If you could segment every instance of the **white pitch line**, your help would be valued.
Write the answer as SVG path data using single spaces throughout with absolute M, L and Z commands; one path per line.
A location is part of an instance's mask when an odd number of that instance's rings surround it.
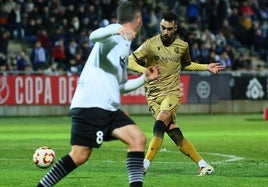
M 245 159 L 244 157 L 240 157 L 235 155 L 224 154 L 220 153 L 201 152 L 201 154 L 211 155 L 225 158 L 227 159 L 223 159 L 225 160 L 211 162 L 211 164 L 221 164 L 225 163 L 234 162 Z M 169 151 L 165 148 L 163 148 L 159 150 L 159 152 L 164 153 L 173 153 L 175 154 L 179 152 L 180 151 Z M 179 162 L 164 162 L 154 161 L 154 163 L 181 163 Z M 122 151 L 126 152 L 126 149 L 112 149 L 110 150 L 118 151 Z M 27 160 L 29 159 L 17 158 L 12 158 L 12 160 Z M 115 162 L 117 161 L 107 160 L 103 160 L 103 162 Z M 0 158 L 0 160 L 10 160 L 10 158 Z
M 220 164 L 226 162 L 233 162 L 245 159 L 244 157 L 240 157 L 233 155 L 224 154 L 220 153 L 209 153 L 206 152 L 201 154 L 204 154 L 217 156 L 229 158 L 223 161 L 212 162 L 212 164 Z
M 239 157 L 235 155 L 224 154 L 220 153 L 213 153 L 205 152 L 201 152 L 201 154 L 204 154 L 217 156 L 221 157 L 228 158 L 228 159 L 221 161 L 211 162 L 211 164 L 220 164 L 228 162 L 233 162 L 245 159 L 244 157 Z M 165 152 L 174 153 L 178 151 L 169 151 L 165 148 L 163 148 L 158 151 L 160 152 Z

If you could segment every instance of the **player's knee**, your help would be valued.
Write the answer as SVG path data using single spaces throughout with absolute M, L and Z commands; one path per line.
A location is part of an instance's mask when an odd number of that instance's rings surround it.
M 70 155 L 76 165 L 78 166 L 86 162 L 88 159 L 90 155 L 90 150 L 85 150 L 81 152 L 82 151 L 73 151 L 73 149 L 70 153 Z
M 141 134 L 136 142 L 139 142 L 137 143 L 141 146 L 144 146 L 145 147 L 147 140 L 146 136 L 143 134 L 142 135 Z
M 156 120 L 154 126 L 153 131 L 154 135 L 159 137 L 163 137 L 165 132 L 167 129 L 167 128 L 163 121 L 159 120 Z
M 145 145 L 147 141 L 147 140 L 146 136 L 142 133 L 141 133 L 137 136 L 135 136 L 135 138 L 133 142 L 136 144 Z
M 182 141 L 184 138 L 182 133 L 180 129 L 179 128 L 176 128 L 169 130 L 167 133 L 172 140 L 173 140 L 176 145 L 180 145 Z
M 131 151 L 144 151 L 145 149 L 145 147 L 147 140 L 146 136 L 142 133 L 138 134 L 140 135 L 135 135 L 134 139 L 133 137 L 128 143 L 130 152 Z

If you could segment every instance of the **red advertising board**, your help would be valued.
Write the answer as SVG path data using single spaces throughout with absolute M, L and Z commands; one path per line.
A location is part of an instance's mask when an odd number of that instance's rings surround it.
M 121 96 L 122 104 L 146 104 L 146 101 L 144 87 L 141 87 L 129 93 L 125 94 Z M 181 82 L 182 98 L 182 103 L 186 103 L 187 101 L 187 94 L 189 89 L 189 85 L 190 77 L 189 75 L 182 75 L 181 78 Z M 129 79 L 135 78 L 137 76 L 132 76 L 134 75 L 130 76 L 129 75 Z
M 146 101 L 144 87 L 142 86 L 133 91 L 122 95 L 121 94 L 121 98 L 122 104 L 146 104 Z M 128 79 L 132 79 L 138 77 L 135 75 L 129 75 Z
M 188 95 L 190 82 L 190 75 L 181 75 L 180 80 L 181 78 L 181 86 L 182 96 L 181 103 L 187 103 L 188 99 Z
M 77 82 L 79 77 L 77 76 L 59 75 L 61 76 L 53 75 L 0 75 L 0 105 L 57 105 L 61 104 L 65 105 L 69 105 L 75 90 Z M 146 104 L 145 94 L 144 87 L 141 87 L 127 94 L 122 95 L 122 104 Z M 182 103 L 187 102 L 187 94 L 189 87 L 190 75 L 181 75 L 181 82 L 183 94 Z M 135 78 L 135 76 L 129 76 L 129 78 Z
M 0 104 L 3 105 L 47 105 L 70 104 L 71 99 L 74 93 L 78 77 L 76 76 L 69 76 L 65 75 L 61 76 L 36 75 L 9 75 L 3 76 L 3 74 L 0 78 Z

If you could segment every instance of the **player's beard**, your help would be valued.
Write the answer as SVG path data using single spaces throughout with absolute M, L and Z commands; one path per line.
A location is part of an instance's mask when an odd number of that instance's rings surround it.
M 161 34 L 161 40 L 164 46 L 166 46 L 166 47 L 170 45 L 175 39 L 175 35 L 174 34 L 170 35 L 171 36 Z

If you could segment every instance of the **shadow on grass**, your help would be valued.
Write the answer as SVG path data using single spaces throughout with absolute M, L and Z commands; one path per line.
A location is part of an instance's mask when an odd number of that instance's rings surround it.
M 262 118 L 246 118 L 245 121 L 255 121 L 253 122 L 258 121 L 266 121 Z

